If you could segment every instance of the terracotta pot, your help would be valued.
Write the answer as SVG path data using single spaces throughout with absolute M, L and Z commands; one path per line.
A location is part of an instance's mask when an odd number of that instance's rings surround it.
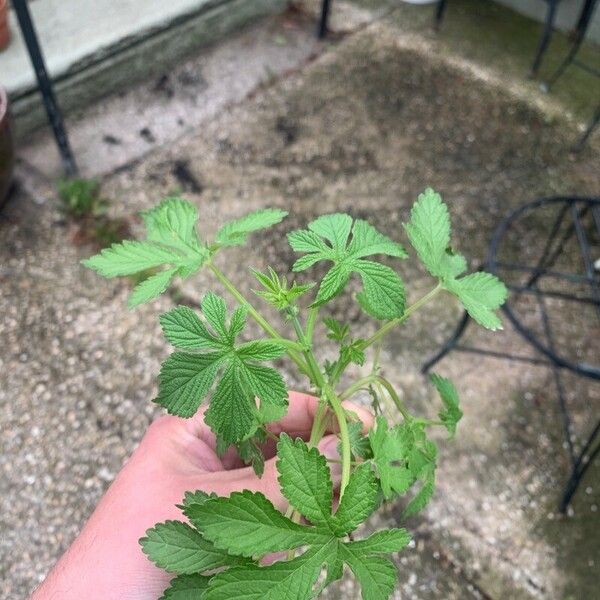
M 6 198 L 11 187 L 12 181 L 15 158 L 13 139 L 11 131 L 10 117 L 8 109 L 8 99 L 4 89 L 0 86 L 0 207 Z
M 9 44 L 10 40 L 10 34 L 8 22 L 8 0 L 0 0 L 0 51 L 4 49 Z

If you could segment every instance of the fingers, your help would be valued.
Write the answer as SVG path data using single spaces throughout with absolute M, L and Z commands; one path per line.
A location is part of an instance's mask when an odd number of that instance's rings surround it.
M 294 438 L 300 437 L 305 440 L 309 439 L 319 404 L 319 399 L 309 394 L 291 391 L 289 395 L 289 404 L 287 414 L 276 422 L 267 425 L 267 429 L 272 433 L 277 436 L 284 432 Z M 207 407 L 203 407 L 191 419 L 181 420 L 183 427 L 202 441 L 216 453 L 216 436 L 204 422 L 204 417 Z M 363 432 L 365 433 L 373 426 L 374 418 L 370 410 L 346 400 L 343 404 L 345 410 L 355 415 L 363 423 Z M 220 459 L 225 469 L 236 469 L 243 466 L 235 450 L 232 446 Z M 339 431 L 337 420 L 329 410 L 325 417 L 325 433 L 335 433 Z M 276 443 L 272 440 L 268 440 L 262 448 L 266 459 L 274 458 L 276 452 Z

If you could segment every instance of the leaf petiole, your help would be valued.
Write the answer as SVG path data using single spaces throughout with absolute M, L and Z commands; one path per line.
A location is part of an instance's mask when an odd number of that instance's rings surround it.
M 438 285 L 413 304 L 407 308 L 402 316 L 389 321 L 379 329 L 370 337 L 361 344 L 362 351 L 381 339 L 390 332 L 397 326 L 401 324 L 405 321 L 415 312 L 439 293 L 443 289 L 441 283 L 438 283 Z

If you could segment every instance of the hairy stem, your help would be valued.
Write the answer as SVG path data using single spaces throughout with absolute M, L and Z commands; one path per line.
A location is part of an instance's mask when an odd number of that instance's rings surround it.
M 335 392 L 327 383 L 324 391 L 336 417 L 338 423 L 341 445 L 341 449 L 342 471 L 340 489 L 340 501 L 343 496 L 344 491 L 349 481 L 351 472 L 351 450 L 348 426 L 346 419 L 346 415 L 340 399 Z
M 365 349 L 380 340 L 397 326 L 405 321 L 416 311 L 438 294 L 442 289 L 441 282 L 438 285 L 413 304 L 407 308 L 402 316 L 389 321 L 378 330 L 361 345 L 361 349 Z
M 411 420 L 412 416 L 406 408 L 403 402 L 400 398 L 398 394 L 392 385 L 388 380 L 381 376 L 376 376 L 376 382 L 380 384 L 385 389 L 399 411 L 405 420 Z
M 310 342 L 306 338 L 304 331 L 297 316 L 290 311 L 289 316 L 293 327 L 300 344 L 303 348 L 303 356 L 309 370 L 309 375 L 312 382 L 317 388 L 320 391 L 323 387 L 324 380 L 323 376 L 312 351 Z
M 370 384 L 377 384 L 383 387 L 405 420 L 411 420 L 412 416 L 406 408 L 403 402 L 389 380 L 378 374 L 372 374 L 358 380 L 339 395 L 340 399 L 344 400 L 349 398 L 361 389 L 365 388 Z
M 208 265 L 210 269 L 216 277 L 236 300 L 247 309 L 249 313 L 252 317 L 267 334 L 271 337 L 279 340 L 283 339 L 276 329 L 271 326 L 235 286 L 214 264 L 210 263 Z M 307 373 L 308 369 L 301 356 L 296 350 L 288 347 L 287 353 L 291 359 L 303 373 Z

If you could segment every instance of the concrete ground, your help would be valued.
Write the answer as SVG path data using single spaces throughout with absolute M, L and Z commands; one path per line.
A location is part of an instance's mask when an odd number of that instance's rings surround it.
M 510 209 L 539 196 L 565 193 L 598 194 L 598 139 L 576 158 L 565 150 L 577 136 L 585 106 L 566 110 L 559 97 L 544 97 L 516 75 L 528 56 L 509 53 L 505 71 L 475 52 L 466 33 L 464 46 L 451 32 L 436 40 L 416 18 L 408 24 L 417 9 L 370 1 L 350 5 L 336 2 L 333 41 L 321 46 L 312 41 L 312 21 L 296 11 L 262 23 L 155 80 L 83 113 L 72 127 L 81 143 L 108 144 L 115 159 L 84 152 L 83 171 L 102 174 L 103 194 L 112 199 L 111 216 L 126 219 L 137 233 L 138 212 L 177 190 L 200 206 L 203 231 L 210 232 L 224 220 L 265 205 L 285 207 L 291 214 L 286 222 L 242 251 L 233 249 L 221 265 L 243 289 L 249 289 L 246 266 L 288 269 L 294 259 L 281 233 L 325 212 L 343 210 L 368 219 L 392 237 L 403 238 L 401 227 L 418 192 L 430 185 L 444 194 L 453 215 L 456 245 L 476 264 L 483 258 L 494 225 Z M 0 445 L 0 597 L 24 598 L 69 544 L 157 412 L 151 403 L 160 362 L 169 351 L 159 332 L 157 316 L 174 303 L 172 295 L 130 312 L 124 309 L 130 282 L 101 280 L 78 265 L 94 248 L 73 243 L 73 227 L 60 211 L 52 186 L 56 171 L 47 138 L 39 137 L 21 150 L 20 190 L 6 207 L 0 222 Z M 405 524 L 415 533 L 415 544 L 398 558 L 401 583 L 396 597 L 424 600 L 485 598 L 587 600 L 597 596 L 600 555 L 600 463 L 593 464 L 566 518 L 556 512 L 568 468 L 551 373 L 544 368 L 455 353 L 440 363 L 438 371 L 454 379 L 461 393 L 465 418 L 453 443 L 442 442 L 437 494 L 423 515 Z M 455 303 L 442 298 L 414 318 L 383 350 L 383 368 L 416 410 L 432 410 L 419 367 L 452 330 L 461 311 Z M 247 45 L 254 54 L 253 64 L 283 64 L 266 77 L 257 66 L 254 82 L 222 101 L 211 111 L 197 112 L 188 87 L 218 55 L 227 63 L 228 44 Z M 102 122 L 101 136 L 126 137 L 120 115 L 109 111 L 130 102 L 151 116 L 134 126 L 167 133 L 145 146 L 100 142 L 92 124 Z M 578 433 L 583 436 L 600 404 L 600 387 L 573 377 L 564 378 Z M 471 330 L 468 342 L 527 354 L 527 345 L 508 328 L 499 335 Z M 597 330 L 589 330 L 575 315 L 560 332 L 559 345 L 591 336 L 590 352 L 598 356 Z M 351 321 L 358 335 L 374 328 L 345 296 L 331 310 Z M 401 266 L 411 298 L 427 289 L 430 281 L 411 260 Z M 215 284 L 203 273 L 181 286 L 180 293 L 195 298 Z M 189 115 L 176 136 L 168 129 L 171 107 L 187 106 Z M 368 526 L 399 522 L 400 504 L 379 512 Z M 351 580 L 328 592 L 328 598 L 359 598 Z M 302 385 L 291 371 L 287 375 L 291 386 Z M 211 84 L 197 91 L 210 99 Z M 524 237 L 523 255 L 534 252 Z M 468 11 L 455 16 L 468 23 Z

